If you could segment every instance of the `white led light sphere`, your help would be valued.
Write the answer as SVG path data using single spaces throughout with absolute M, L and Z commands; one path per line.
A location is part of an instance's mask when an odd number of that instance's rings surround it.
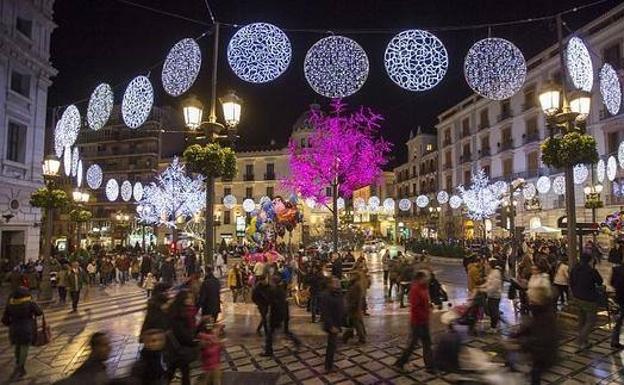
M 83 179 L 83 164 L 82 160 L 79 160 L 78 163 L 77 168 L 76 179 L 77 187 L 82 187 Z
M 574 184 L 575 184 L 579 185 L 584 183 L 587 179 L 589 175 L 589 171 L 586 165 L 584 164 L 578 164 L 573 167 L 573 176 Z
M 412 205 L 411 201 L 408 199 L 404 198 L 399 201 L 399 209 L 402 211 L 407 211 L 411 209 Z
M 345 202 L 344 198 L 340 197 L 338 197 L 337 200 L 337 204 L 338 210 L 344 210 L 345 206 Z
M 122 116 L 125 124 L 130 128 L 137 128 L 144 124 L 147 119 L 148 118 L 152 108 L 154 99 L 154 93 L 153 88 L 148 78 L 144 76 L 137 76 L 128 85 L 123 96 L 122 103 Z
M 593 67 L 589 50 L 581 39 L 575 36 L 570 39 L 565 50 L 565 62 L 568 74 L 575 88 L 584 91 L 591 92 L 593 85 Z
M 507 182 L 503 181 L 496 181 L 492 186 L 492 190 L 495 194 L 500 195 L 507 193 L 509 190 L 509 185 Z
M 520 50 L 512 43 L 507 40 L 499 38 L 486 38 L 475 43 L 467 53 L 464 63 L 464 75 L 469 86 L 478 94 L 486 98 L 494 100 L 501 100 L 508 99 L 521 89 L 526 79 L 527 71 L 525 58 Z
M 116 201 L 119 196 L 119 185 L 117 181 L 113 178 L 107 181 L 105 189 L 105 193 L 108 200 L 112 202 L 112 201 Z
M 320 40 L 309 49 L 304 60 L 304 74 L 307 81 L 313 90 L 319 94 L 329 98 L 342 98 L 351 95 L 359 90 L 363 85 L 368 77 L 369 67 L 368 57 L 360 45 L 353 40 L 343 36 L 330 36 Z
M 249 213 L 256 209 L 254 208 L 256 207 L 255 203 L 252 199 L 248 198 L 244 200 L 242 204 L 243 210 L 248 213 Z
M 456 195 L 452 195 L 449 199 L 449 206 L 453 209 L 458 209 L 461 205 L 463 201 L 462 202 L 462 198 Z
M 363 198 L 359 197 L 353 200 L 353 207 L 358 211 L 364 211 L 366 208 L 366 202 Z
M 449 198 L 449 194 L 445 191 L 439 191 L 437 194 L 437 200 L 439 204 L 445 204 L 448 202 Z
M 123 201 L 128 202 L 132 197 L 133 188 L 131 183 L 127 180 L 126 180 L 121 184 L 120 193 L 121 197 Z
M 610 156 L 607 161 L 606 172 L 607 177 L 609 181 L 611 181 L 615 180 L 617 172 L 617 161 L 615 157 L 614 156 Z
M 606 173 L 606 164 L 604 160 L 600 159 L 598 162 L 596 167 L 597 177 L 598 182 L 601 183 L 604 181 Z
M 289 66 L 292 55 L 291 43 L 286 34 L 279 28 L 271 24 L 259 22 L 247 25 L 239 29 L 230 40 L 227 50 L 227 58 L 231 69 L 242 80 L 253 83 L 266 83 L 274 80 L 283 74 Z
M 61 146 L 70 146 L 74 145 L 78 137 L 81 124 L 81 117 L 78 108 L 74 105 L 69 105 L 64 111 L 55 129 L 55 139 Z
M 429 203 L 429 198 L 425 195 L 419 195 L 416 199 L 416 203 L 417 207 L 421 208 L 425 208 Z
M 536 183 L 536 187 L 538 192 L 541 194 L 547 194 L 550 190 L 551 186 L 551 182 L 549 177 L 547 176 L 543 176 L 539 177 Z
M 97 164 L 93 164 L 87 169 L 86 176 L 87 185 L 94 190 L 98 189 L 102 183 L 103 175 L 101 167 Z
M 134 185 L 132 191 L 132 195 L 135 201 L 140 202 L 143 198 L 144 192 L 144 188 L 142 184 L 142 183 L 137 181 Z
M 72 160 L 72 152 L 70 147 L 69 146 L 65 146 L 63 156 L 63 164 L 64 172 L 66 176 L 70 176 L 71 174 Z
M 554 178 L 552 185 L 553 192 L 558 195 L 561 195 L 565 194 L 565 177 L 560 175 Z
M 168 94 L 175 97 L 179 96 L 188 91 L 195 81 L 199 73 L 202 61 L 200 47 L 194 39 L 186 38 L 177 42 L 168 53 L 162 68 L 161 77 L 163 87 Z
M 237 204 L 237 200 L 235 196 L 231 194 L 227 194 L 229 195 L 224 196 L 223 201 L 224 208 L 231 209 Z
M 600 91 L 604 105 L 611 115 L 617 115 L 620 110 L 622 99 L 622 93 L 621 84 L 616 70 L 609 64 L 605 63 L 601 69 L 599 74 L 600 86 Z
M 377 210 L 379 207 L 381 203 L 380 199 L 376 196 L 373 196 L 368 199 L 368 206 L 372 208 L 373 210 Z
M 61 121 L 59 120 L 57 123 L 54 133 L 54 150 L 56 157 L 60 159 L 63 155 L 64 147 L 65 147 L 62 142 L 60 135 L 58 133 L 60 129 L 60 125 Z
M 99 130 L 108 122 L 114 105 L 114 97 L 112 89 L 110 85 L 106 83 L 101 83 L 95 88 L 90 97 L 87 112 L 87 122 L 90 128 L 94 130 Z
M 386 198 L 383 202 L 383 206 L 388 213 L 390 213 L 394 212 L 395 208 L 395 200 L 392 198 Z
M 410 91 L 424 91 L 435 87 L 444 77 L 448 68 L 448 54 L 442 42 L 434 35 L 426 31 L 413 29 L 401 32 L 392 38 L 386 49 L 384 59 L 385 68 L 391 80 L 401 87 Z
M 536 195 L 537 191 L 536 187 L 533 183 L 529 183 L 523 188 L 522 193 L 524 198 L 528 200 L 533 199 Z

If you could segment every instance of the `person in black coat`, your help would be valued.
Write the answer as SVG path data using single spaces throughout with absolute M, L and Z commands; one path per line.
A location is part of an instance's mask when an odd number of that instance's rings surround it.
M 623 349 L 624 347 L 620 342 L 620 334 L 622 325 L 624 318 L 624 267 L 622 264 L 622 256 L 620 251 L 611 261 L 614 265 L 612 269 L 611 281 L 610 284 L 615 290 L 615 299 L 619 306 L 619 314 L 612 332 L 611 341 L 611 347 L 615 349 Z
M 110 356 L 111 348 L 109 339 L 106 333 L 102 332 L 95 332 L 90 339 L 90 344 L 91 352 L 87 360 L 69 377 L 56 383 L 55 385 L 80 385 L 84 384 L 97 385 L 109 385 L 110 379 L 107 371 L 106 362 Z
M 589 347 L 588 338 L 594 327 L 596 321 L 598 304 L 601 299 L 598 288 L 603 284 L 602 278 L 597 270 L 590 264 L 592 256 L 584 252 L 580 257 L 579 263 L 574 266 L 570 273 L 570 287 L 579 310 L 578 325 L 579 334 L 577 338 L 577 343 L 580 351 Z
M 196 359 L 198 355 L 197 345 L 195 339 L 196 326 L 195 321 L 196 308 L 194 306 L 194 301 L 191 293 L 186 290 L 180 290 L 176 296 L 172 304 L 168 310 L 170 331 L 169 331 L 167 351 L 168 359 L 168 368 L 167 375 L 169 384 L 173 380 L 176 370 L 180 369 L 182 378 L 181 385 L 190 385 L 190 363 Z
M 175 279 L 175 265 L 172 257 L 168 257 L 162 264 L 161 269 L 161 277 L 163 282 L 167 284 L 171 285 L 174 283 Z
M 266 335 L 268 328 L 267 320 L 267 316 L 269 308 L 270 300 L 270 288 L 266 278 L 263 278 L 257 282 L 252 291 L 252 300 L 257 307 L 261 317 L 261 320 L 256 329 L 256 334 L 261 335 L 263 329 Z
M 220 289 L 221 289 L 219 280 L 214 276 L 212 267 L 206 267 L 206 276 L 201 286 L 198 304 L 202 311 L 202 315 L 209 315 L 216 322 L 221 309 L 220 296 Z
M 150 256 L 146 254 L 146 255 L 143 256 L 140 268 L 140 284 L 142 287 L 145 278 L 147 274 L 152 272 L 152 260 Z
M 325 369 L 329 372 L 334 370 L 334 357 L 337 347 L 338 336 L 346 314 L 345 309 L 344 300 L 341 289 L 340 282 L 336 277 L 330 280 L 327 291 L 322 294 L 320 300 L 321 317 L 323 321 L 323 329 L 327 334 L 327 343 L 325 361 Z
M 14 351 L 16 366 L 11 377 L 12 380 L 23 377 L 26 373 L 25 368 L 25 363 L 27 358 L 29 347 L 32 343 L 34 338 L 35 317 L 43 314 L 41 309 L 33 300 L 28 290 L 23 287 L 18 287 L 11 296 L 2 316 L 2 323 L 9 328 L 9 336 L 11 344 L 16 346 Z
M 154 288 L 153 293 L 148 302 L 146 315 L 142 326 L 140 338 L 142 341 L 143 333 L 148 330 L 157 330 L 166 331 L 169 327 L 169 317 L 166 311 L 168 303 L 168 298 L 166 293 L 169 288 L 169 286 L 163 283 L 158 283 Z
M 336 252 L 333 259 L 332 260 L 332 265 L 331 270 L 332 276 L 337 277 L 335 278 L 341 279 L 343 274 L 343 261 L 341 255 Z
M 283 325 L 285 334 L 297 347 L 301 345 L 301 341 L 289 330 L 289 307 L 285 288 L 279 284 L 279 277 L 272 277 L 270 280 L 268 295 L 269 303 L 268 311 L 266 316 L 268 325 L 265 329 L 265 350 L 262 356 L 269 356 L 273 355 L 273 334 Z

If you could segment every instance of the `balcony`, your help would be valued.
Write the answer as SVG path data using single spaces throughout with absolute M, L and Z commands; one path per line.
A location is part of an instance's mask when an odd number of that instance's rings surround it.
M 499 151 L 504 151 L 509 150 L 513 148 L 513 141 L 511 140 L 505 140 L 507 141 L 503 141 L 501 145 L 501 150 Z
M 443 142 L 443 146 L 447 146 L 451 144 L 451 140 L 450 138 L 446 138 Z
M 468 128 L 463 128 L 461 133 L 461 137 L 464 138 L 469 137 L 471 133 L 470 134 L 470 129 Z
M 276 176 L 275 178 L 275 173 L 265 173 L 264 176 L 264 180 L 275 180 Z
M 480 151 L 480 157 L 482 158 L 491 156 L 491 151 L 489 147 L 485 147 L 487 148 L 482 148 Z
M 540 137 L 539 132 L 535 131 L 536 132 L 530 132 L 524 135 L 523 134 L 524 144 L 526 144 L 538 141 L 540 140 Z
M 245 181 L 254 181 L 254 174 L 244 174 L 243 179 Z
M 483 130 L 488 128 L 490 125 L 488 121 L 484 122 L 481 122 L 479 125 L 479 130 Z
M 461 164 L 466 163 L 471 161 L 472 159 L 471 153 L 466 153 L 460 156 L 460 162 Z
M 510 109 L 506 109 L 501 112 L 502 113 L 498 115 L 498 122 L 501 122 L 509 118 L 513 117 L 513 115 Z

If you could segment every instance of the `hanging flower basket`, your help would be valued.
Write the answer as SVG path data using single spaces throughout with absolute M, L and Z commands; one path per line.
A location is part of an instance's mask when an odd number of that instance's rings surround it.
M 561 137 L 548 137 L 541 146 L 542 158 L 543 163 L 548 166 L 554 168 L 563 168 L 580 164 L 595 164 L 598 160 L 598 155 L 596 141 L 594 137 L 590 135 L 577 132 L 573 132 L 565 134 Z

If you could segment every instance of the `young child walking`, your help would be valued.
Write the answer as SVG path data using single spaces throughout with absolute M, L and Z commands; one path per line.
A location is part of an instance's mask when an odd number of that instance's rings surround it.
M 222 334 L 221 325 L 215 324 L 213 319 L 209 316 L 203 318 L 198 334 L 198 338 L 200 342 L 201 350 L 201 362 L 204 373 L 204 380 L 203 385 L 221 385 L 221 372 L 220 359 L 222 347 L 221 334 Z
M 156 279 L 152 273 L 150 271 L 145 279 L 143 284 L 143 288 L 145 289 L 147 294 L 147 298 L 150 298 L 153 290 L 156 283 Z

